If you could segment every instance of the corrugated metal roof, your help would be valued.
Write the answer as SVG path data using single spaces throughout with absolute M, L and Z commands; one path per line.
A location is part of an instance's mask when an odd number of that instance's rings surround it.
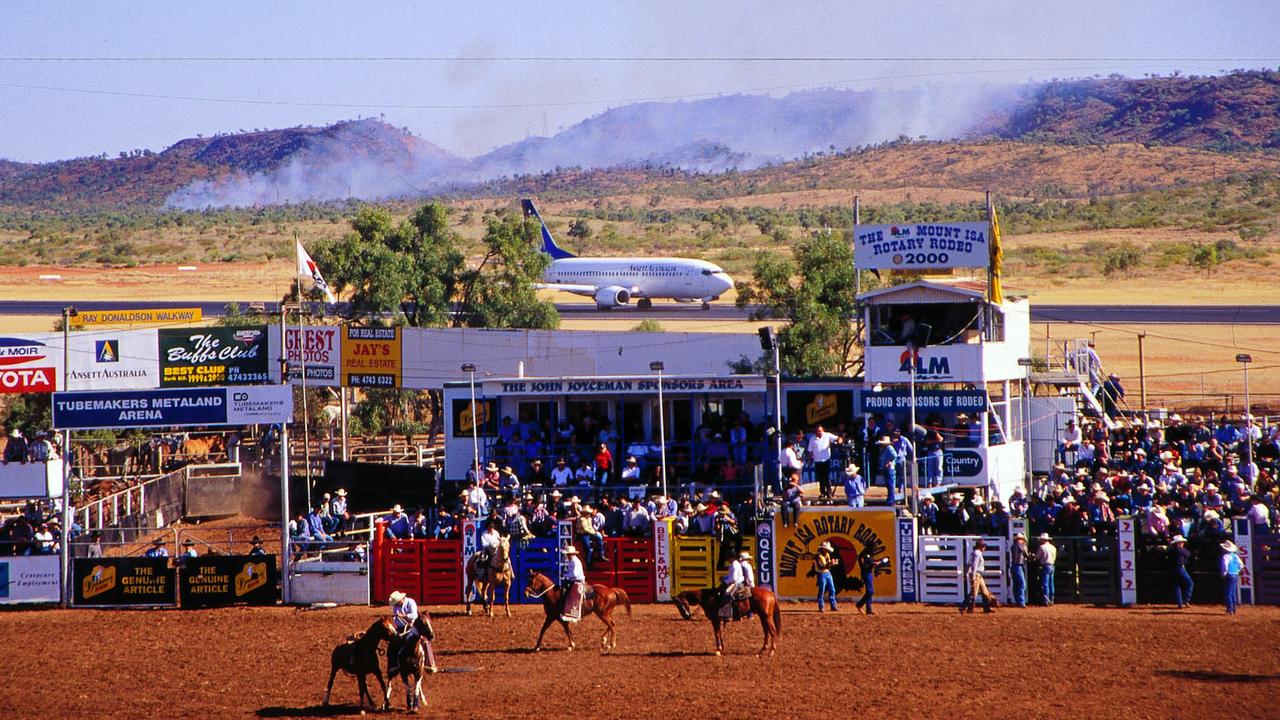
M 879 289 L 861 294 L 858 298 L 871 304 L 902 303 L 948 303 L 965 302 L 977 299 L 983 299 L 986 284 L 976 280 L 962 280 L 951 282 L 942 282 L 918 280 L 904 285 Z

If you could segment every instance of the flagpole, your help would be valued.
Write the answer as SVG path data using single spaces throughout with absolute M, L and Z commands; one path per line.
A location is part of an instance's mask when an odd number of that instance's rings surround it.
M 312 485 L 309 437 L 309 413 L 307 397 L 307 378 L 306 343 L 303 306 L 301 294 L 301 273 L 295 272 L 295 296 L 298 302 L 299 316 L 299 337 L 298 346 L 301 363 L 301 386 L 304 433 L 303 433 L 307 510 L 313 510 L 311 494 Z M 302 268 L 301 259 L 302 246 L 295 233 L 295 239 L 296 269 Z
M 988 269 L 987 273 L 988 277 L 988 297 L 992 302 L 1000 303 L 1001 299 L 993 297 L 994 289 L 994 265 L 992 261 L 992 243 L 994 242 L 993 231 L 993 214 L 991 193 L 988 189 L 985 193 L 986 214 L 989 227 L 988 230 Z

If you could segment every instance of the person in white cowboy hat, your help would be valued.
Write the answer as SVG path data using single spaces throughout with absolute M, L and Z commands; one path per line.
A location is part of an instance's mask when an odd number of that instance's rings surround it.
M 343 518 L 348 508 L 347 499 L 347 491 L 343 488 L 338 488 L 333 494 L 329 505 L 330 515 L 335 518 Z
M 814 557 L 812 571 L 816 578 L 817 584 L 817 596 L 818 610 L 821 614 L 824 610 L 824 599 L 826 599 L 832 612 L 838 611 L 836 596 L 836 590 L 832 573 L 832 568 L 838 565 L 839 561 L 830 542 L 822 541 Z
M 1020 608 L 1026 608 L 1028 599 L 1027 586 L 1027 563 L 1033 558 L 1028 548 L 1026 536 L 1020 531 L 1014 534 L 1014 541 L 1009 552 L 1009 562 L 1013 605 Z
M 1175 602 L 1178 608 L 1190 607 L 1192 594 L 1194 587 L 1194 582 L 1187 569 L 1188 564 L 1191 558 L 1191 553 L 1186 547 L 1186 538 L 1180 534 L 1175 534 L 1170 541 L 1171 572 L 1174 589 Z
M 878 450 L 878 474 L 883 480 L 887 489 L 887 505 L 893 507 L 896 503 L 896 493 L 898 481 L 896 469 L 901 459 L 888 435 L 882 435 L 876 442 Z
M 992 613 L 999 605 L 997 600 L 987 587 L 984 576 L 985 568 L 985 552 L 987 545 L 985 539 L 978 539 L 975 543 L 968 559 L 965 572 L 965 576 L 968 587 L 968 591 L 960 606 L 960 612 L 972 614 L 978 598 L 982 598 L 984 614 Z
M 1035 555 L 1040 572 L 1041 586 L 1045 606 L 1053 606 L 1055 592 L 1054 579 L 1055 566 L 1057 557 L 1057 549 L 1053 544 L 1048 533 L 1042 533 L 1037 537 L 1040 542 Z
M 1082 441 L 1082 435 L 1080 430 L 1077 426 L 1076 422 L 1073 418 L 1068 420 L 1060 438 L 1057 449 L 1057 459 L 1059 463 L 1065 464 L 1067 461 L 1067 454 L 1077 452 Z
M 1224 551 L 1220 565 L 1223 582 L 1224 601 L 1227 615 L 1235 615 L 1237 611 L 1237 605 L 1239 581 L 1243 566 L 1239 553 L 1239 549 L 1231 540 L 1221 542 L 1220 547 Z
M 20 430 L 16 425 L 10 429 L 8 441 L 4 449 L 3 462 L 6 464 L 13 462 L 26 463 L 29 459 L 29 452 L 28 445 Z
M 398 672 L 400 663 L 406 661 L 421 638 L 426 640 L 425 649 L 428 664 L 431 672 L 436 672 L 436 664 L 430 641 L 435 637 L 425 613 L 420 613 L 418 605 L 415 600 L 402 591 L 392 591 L 388 599 L 392 614 L 392 622 L 398 634 L 392 640 L 388 649 L 389 666 L 387 675 L 392 676 Z
M 721 618 L 725 620 L 733 619 L 735 600 L 740 599 L 750 592 L 755 585 L 755 576 L 754 569 L 750 562 L 752 557 L 749 551 L 743 550 L 729 566 L 728 570 L 722 581 L 720 612 Z
M 572 623 L 579 621 L 581 617 L 585 586 L 585 572 L 577 551 L 576 547 L 570 543 L 561 548 L 561 553 L 566 560 L 561 580 L 561 584 L 564 601 L 561 617 L 562 621 Z
M 844 470 L 844 479 L 843 486 L 849 508 L 861 508 L 865 506 L 865 495 L 867 488 L 866 481 L 859 472 L 860 467 L 849 461 Z

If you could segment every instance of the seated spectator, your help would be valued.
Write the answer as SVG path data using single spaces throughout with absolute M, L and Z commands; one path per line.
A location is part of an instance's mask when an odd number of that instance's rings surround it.
M 596 476 L 596 474 L 589 459 L 585 458 L 580 460 L 578 468 L 574 471 L 573 480 L 575 484 L 585 486 L 594 484 Z
M 649 512 L 641 503 L 640 498 L 634 498 L 624 516 L 623 532 L 628 536 L 639 537 L 645 537 L 650 534 L 652 519 Z
M 550 471 L 550 478 L 553 484 L 558 487 L 563 487 L 569 485 L 573 481 L 574 473 L 572 469 L 568 468 L 565 458 L 560 457 L 556 459 L 554 468 Z
M 42 523 L 34 534 L 35 550 L 37 554 L 55 554 L 55 547 L 54 536 L 47 523 Z
M 396 503 L 384 519 L 387 523 L 386 530 L 390 538 L 399 539 L 409 539 L 412 535 L 412 524 L 408 516 L 405 512 L 401 504 Z
M 475 517 L 482 518 L 489 514 L 489 499 L 485 490 L 474 481 L 470 481 L 464 493 L 464 500 L 468 509 Z
M 641 471 L 636 457 L 632 456 L 628 456 L 621 471 L 621 482 L 624 484 L 639 484 L 642 482 L 641 477 Z
M 803 503 L 803 492 L 801 488 L 799 471 L 794 471 L 790 477 L 787 485 L 784 489 L 781 501 L 781 521 L 783 527 L 788 527 L 788 519 L 793 524 L 798 524 L 799 513 Z
M 5 447 L 3 457 L 3 462 L 7 464 L 11 462 L 26 463 L 29 458 L 27 442 L 18 427 L 13 427 L 10 431 L 8 441 Z

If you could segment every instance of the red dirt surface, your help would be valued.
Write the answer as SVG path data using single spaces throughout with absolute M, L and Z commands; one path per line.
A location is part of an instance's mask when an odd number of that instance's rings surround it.
M 517 606 L 514 619 L 459 616 L 455 607 L 435 610 L 440 665 L 456 670 L 426 679 L 427 717 L 448 718 L 908 718 L 1143 718 L 1276 717 L 1280 710 L 1280 607 L 1244 608 L 1236 618 L 1225 617 L 1220 607 L 1108 609 L 1063 606 L 962 616 L 951 607 L 881 606 L 871 618 L 846 610 L 821 616 L 805 605 L 786 605 L 778 657 L 759 659 L 754 654 L 760 640 L 759 624 L 740 623 L 728 629 L 728 656 L 713 658 L 709 623 L 680 620 L 670 605 L 636 606 L 634 618 L 620 618 L 618 649 L 602 657 L 595 648 L 601 625 L 591 617 L 578 626 L 579 651 L 568 652 L 561 630 L 548 631 L 550 651 L 530 653 L 542 615 L 540 607 Z M 345 608 L 323 611 L 238 608 L 202 611 L 0 611 L 0 636 L 10 640 L 0 658 L 0 714 L 6 717 L 83 718 L 216 718 L 358 716 L 355 679 L 339 675 L 332 709 L 319 708 L 333 645 L 381 615 L 381 608 Z M 404 715 L 404 688 L 397 683 L 392 698 L 396 715 Z

